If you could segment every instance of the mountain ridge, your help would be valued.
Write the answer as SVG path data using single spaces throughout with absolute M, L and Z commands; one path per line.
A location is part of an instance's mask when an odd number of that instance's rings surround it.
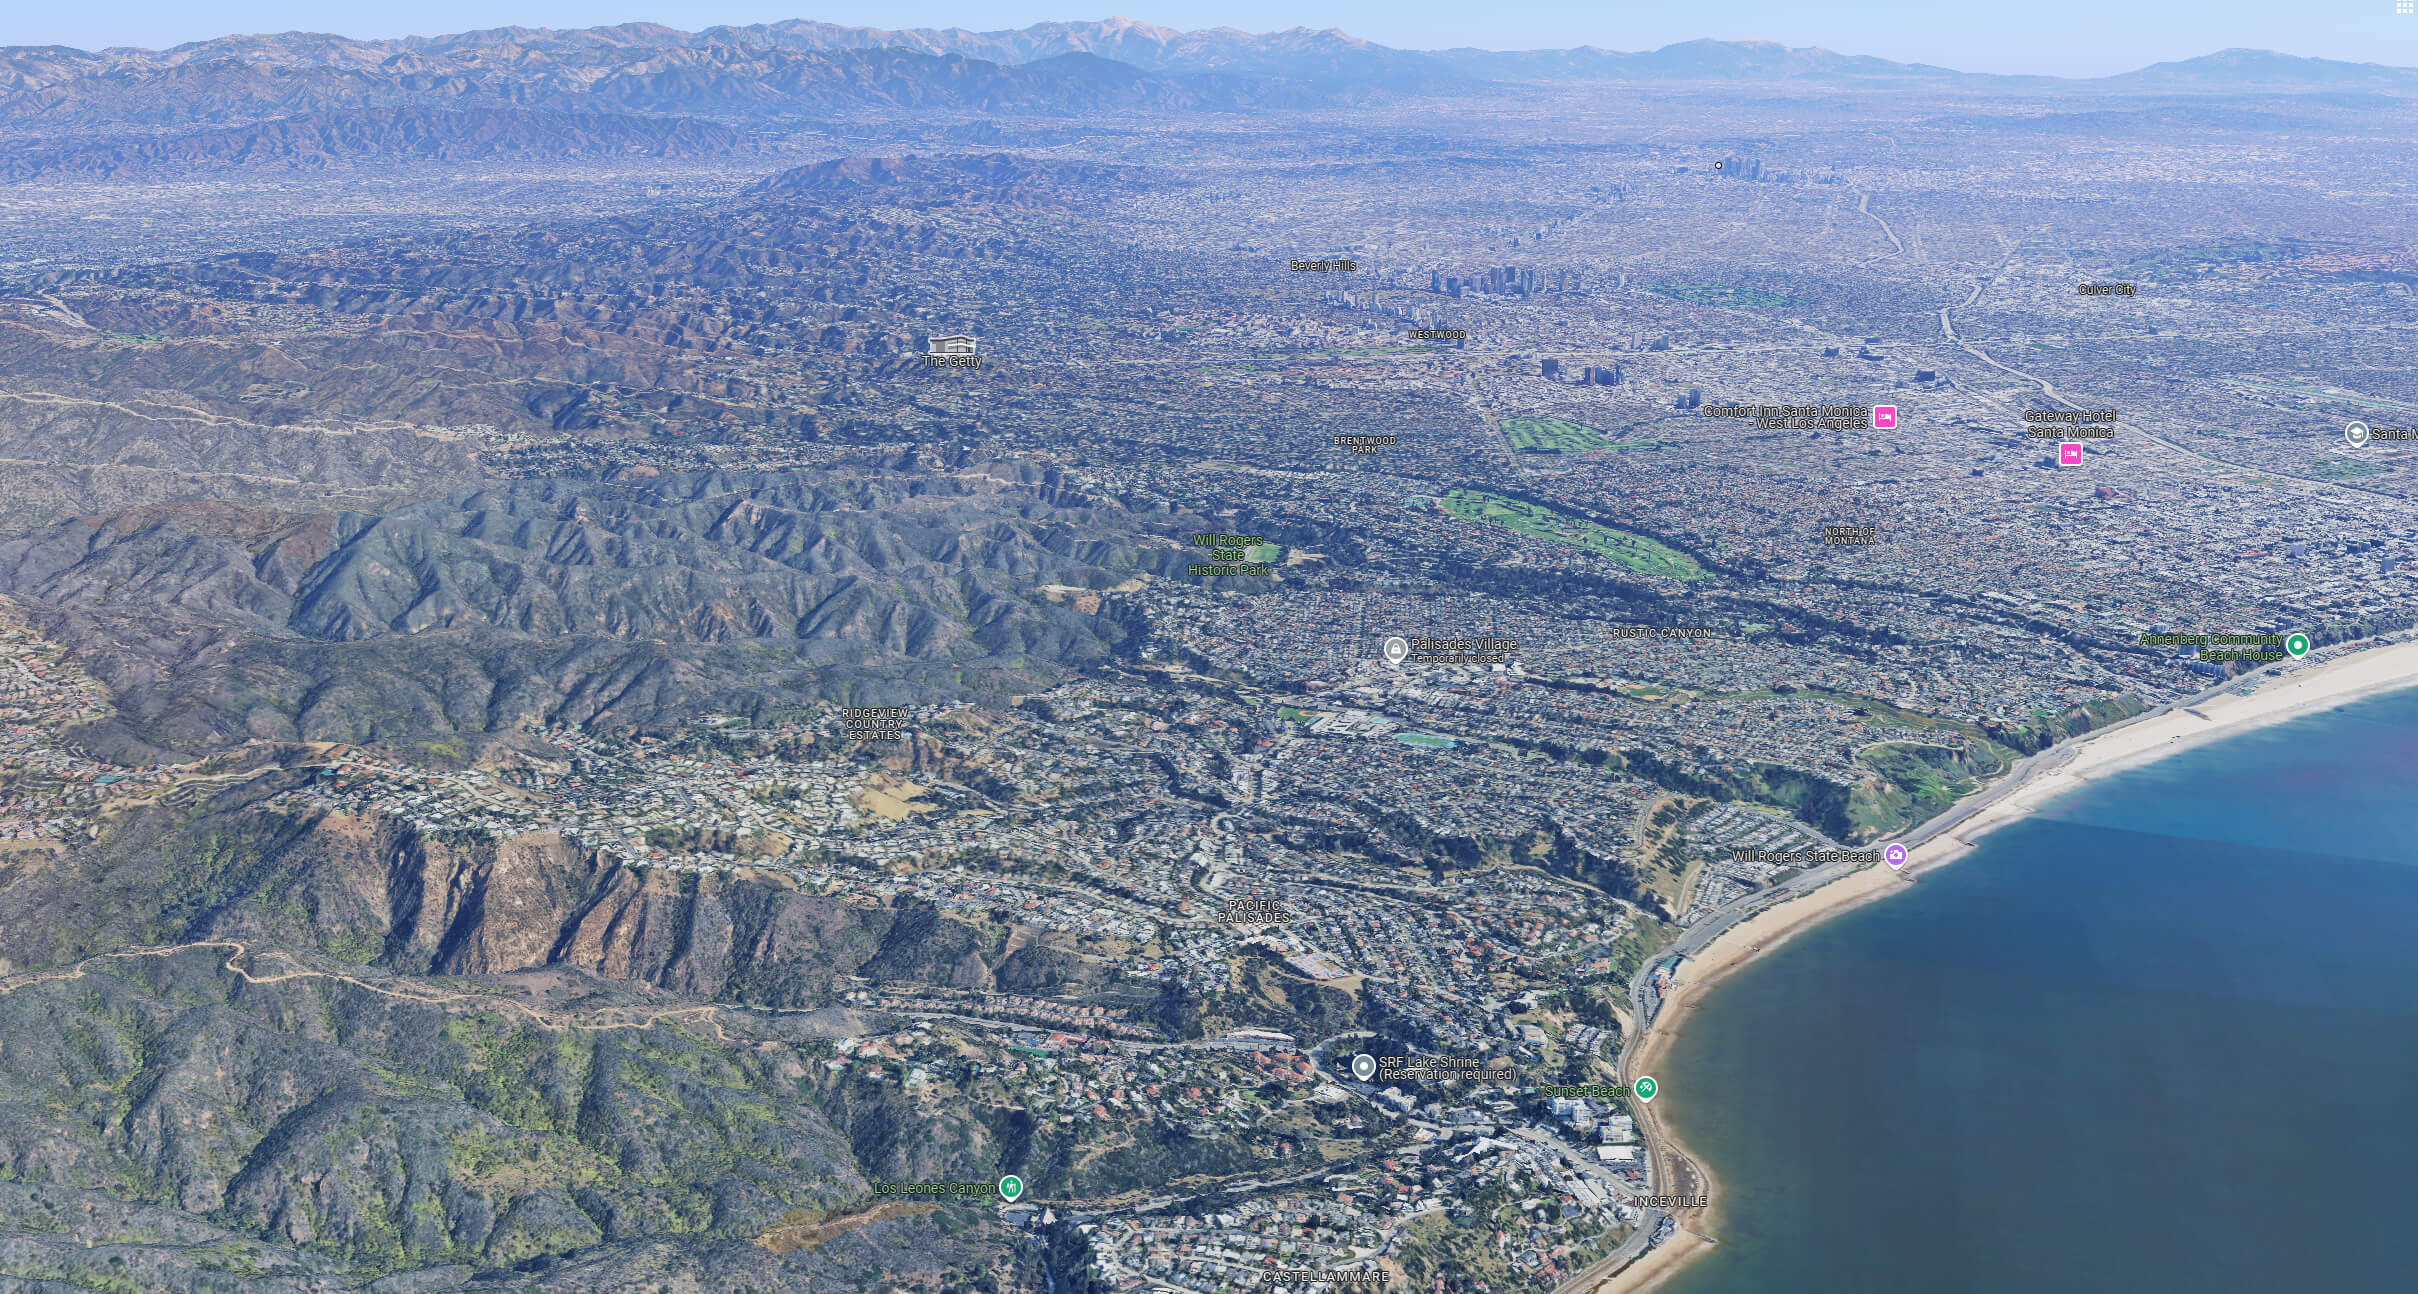
M 0 122 L 31 128 L 224 126 L 325 112 L 406 107 L 705 117 L 736 123 L 861 111 L 1013 111 L 1047 115 L 1119 110 L 1215 110 L 1316 102 L 1317 92 L 1282 79 L 1211 72 L 1170 76 L 1076 51 L 1027 63 L 999 63 L 958 53 L 928 53 L 904 48 L 810 49 L 709 43 L 660 49 L 487 50 L 427 59 L 405 50 L 375 61 L 355 56 L 302 58 L 276 52 L 191 58 L 63 56 L 44 51 L 0 50 Z
M 250 736 L 358 741 L 509 727 L 525 720 L 661 724 L 701 701 L 751 711 L 830 696 L 918 698 L 1031 689 L 1110 662 L 1130 647 L 1130 629 L 1115 615 L 1082 613 L 1038 591 L 1045 586 L 1101 589 L 1180 574 L 1187 559 L 1175 517 L 1137 515 L 1077 494 L 1044 472 L 973 467 L 958 473 L 693 473 L 628 484 L 525 480 L 473 488 L 374 514 L 170 506 L 61 522 L 0 543 L 0 593 L 82 657 L 118 698 L 117 714 L 84 735 L 94 749 L 206 749 Z
M 328 110 L 173 135 L 23 145 L 0 152 L 0 180 L 62 175 L 116 180 L 195 168 L 315 170 L 373 159 L 447 161 L 475 159 L 555 160 L 602 157 L 714 157 L 745 151 L 752 145 L 741 133 L 713 121 L 616 113 L 573 113 L 490 107 L 454 108 L 408 105 Z
M 1687 79 L 1740 75 L 1951 81 L 1979 86 L 2085 89 L 2340 89 L 2344 78 L 2418 93 L 2418 69 L 2231 48 L 2102 77 L 1988 74 L 1760 40 L 1693 39 L 1650 50 L 1621 52 L 1588 45 L 1556 49 L 1394 48 L 1330 27 L 1250 33 L 1229 26 L 1185 31 L 1115 15 L 1103 20 L 1039 22 L 1019 29 L 881 28 L 798 19 L 688 31 L 645 21 L 587 28 L 501 27 L 429 36 L 364 40 L 317 32 L 230 35 L 153 50 L 122 46 L 89 52 L 62 46 L 12 47 L 0 52 L 0 92 L 81 71 L 168 68 L 225 59 L 277 66 L 432 73 L 537 57 L 591 60 L 617 56 L 644 61 L 678 53 L 743 49 L 819 52 L 893 50 L 930 56 L 960 56 L 1013 68 L 1078 53 L 1157 73 L 1215 73 L 1413 83 L 1444 75 L 1512 77 L 1548 73 L 1618 79 Z

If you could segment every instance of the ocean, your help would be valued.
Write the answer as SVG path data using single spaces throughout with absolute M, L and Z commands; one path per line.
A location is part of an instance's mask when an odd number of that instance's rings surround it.
M 2418 1207 L 2418 690 L 2235 736 L 2096 783 L 1982 839 L 1977 850 L 1896 896 L 1846 913 L 1791 940 L 1707 994 L 1657 1074 L 1676 1131 L 1723 1184 L 1714 1247 L 1663 1288 L 1674 1294 L 1942 1294 L 1949 1291 L 2397 1291 L 2418 1288 L 2407 1230 Z

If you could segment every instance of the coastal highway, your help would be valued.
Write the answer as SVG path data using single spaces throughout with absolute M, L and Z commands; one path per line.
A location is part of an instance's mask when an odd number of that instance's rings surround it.
M 2029 784 L 2035 777 L 2063 768 L 2075 758 L 2079 743 L 2178 711 L 2185 711 L 2205 720 L 2194 708 L 2206 701 L 2247 685 L 2262 684 L 2311 662 L 2290 661 L 2271 664 L 2215 684 L 2189 696 L 2167 702 L 2120 721 L 2102 727 L 2018 761 L 2004 778 L 1898 839 L 1910 850 L 1957 829 L 1980 813 Z M 2345 644 L 2329 649 L 2330 654 L 2356 644 Z M 2388 638 L 2362 641 L 2392 641 Z
M 2170 701 L 2017 761 L 2001 779 L 1895 840 L 1911 850 L 1956 830 L 1992 806 L 2023 789 L 2039 776 L 2061 769 L 2074 759 L 2078 742 L 2191 707 L 2247 684 L 2264 682 L 2301 664 L 2287 661 L 2225 680 L 2186 697 Z M 1636 1024 L 1623 1045 L 1621 1074 L 1630 1078 L 1628 1063 L 1636 1046 L 1651 1030 L 1651 973 L 1654 967 L 1678 958 L 1692 957 L 1728 930 L 1764 910 L 1842 878 L 1863 867 L 1877 865 L 1878 840 L 1868 860 L 1830 863 L 1802 874 L 1783 890 L 1746 894 L 1703 915 L 1656 957 L 1644 964 L 1632 982 L 1630 995 Z
M 1639 1226 L 1618 1248 L 1587 1267 L 1571 1274 L 1555 1287 L 1552 1294 L 1588 1294 L 1598 1283 L 1623 1269 L 1645 1253 L 1651 1246 L 1665 1216 L 1660 1210 L 1648 1209 L 1642 1211 Z
M 1620 1071 L 1624 1078 L 1631 1078 L 1629 1060 L 1649 1033 L 1660 1004 L 1651 984 L 1653 968 L 1677 958 L 1690 958 L 1734 926 L 1764 910 L 1846 876 L 1863 867 L 1878 865 L 1877 849 L 1865 857 L 1826 864 L 1802 874 L 1782 890 L 1750 893 L 1717 907 L 1686 928 L 1677 939 L 1642 967 L 1630 986 L 1633 1026 L 1622 1047 Z
M 1633 1026 L 1627 1033 L 1618 1062 L 1623 1081 L 1633 1081 L 1637 1052 L 1652 1033 L 1661 1003 L 1651 984 L 1653 968 L 1695 955 L 1733 927 L 1757 914 L 1866 867 L 1879 866 L 1877 846 L 1863 857 L 1825 864 L 1800 875 L 1783 891 L 1764 891 L 1743 896 L 1708 912 L 1641 968 L 1630 987 Z M 2047 770 L 2060 767 L 2074 755 L 2069 745 L 2019 760 L 1997 784 L 1911 833 L 1900 842 L 1912 848 L 1954 828 Z M 1705 1193 L 1704 1179 L 1691 1162 L 1670 1145 L 1649 1107 L 1632 1103 L 1640 1135 L 1655 1171 L 1650 1190 L 1666 1195 L 1693 1196 Z M 1643 1254 L 1661 1216 L 1655 1209 L 1638 1232 L 1618 1250 L 1559 1285 L 1555 1294 L 1581 1294 Z
M 1827 864 L 1800 875 L 1784 890 L 1746 894 L 1705 914 L 1658 954 L 1644 963 L 1630 985 L 1632 1020 L 1617 1061 L 1623 1081 L 1634 1081 L 1638 1052 L 1654 1030 L 1661 1002 L 1651 985 L 1653 968 L 1695 956 L 1720 936 L 1752 916 L 1867 867 L 1879 866 L 1876 843 L 1866 857 Z M 1911 850 L 1954 831 L 2041 776 L 2063 768 L 2074 759 L 2079 738 L 2019 760 L 1998 781 L 1896 840 Z M 1704 1193 L 1703 1179 L 1693 1164 L 1671 1147 L 1649 1107 L 1633 1103 L 1639 1131 L 1657 1171 L 1650 1189 L 1668 1195 L 1691 1196 Z M 2094 736 L 2196 706 L 2220 694 L 2294 671 L 2301 662 L 2286 662 L 2249 672 L 2085 735 Z M 1627 1244 L 1557 1287 L 1556 1294 L 1587 1290 L 1645 1252 L 1652 1219 Z

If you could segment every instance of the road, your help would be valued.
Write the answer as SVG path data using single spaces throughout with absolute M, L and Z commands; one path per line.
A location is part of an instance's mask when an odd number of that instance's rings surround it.
M 1869 850 L 1864 858 L 1828 864 L 1801 875 L 1784 893 L 1751 893 L 1711 911 L 1640 968 L 1630 987 L 1634 1024 L 1622 1046 L 1618 1069 L 1624 1080 L 1634 1080 L 1634 1057 L 1653 1030 L 1660 1003 L 1652 998 L 1651 978 L 1654 967 L 1691 957 L 1740 922 L 1789 899 L 1877 863 Z M 1999 781 L 1897 839 L 1911 849 L 1954 831 L 2042 775 L 2063 768 L 2075 758 L 2079 737 L 2017 761 Z M 1673 1149 L 1647 1108 L 1636 1106 L 1637 1127 L 1651 1161 L 1658 1167 L 1650 1188 L 1663 1195 L 1694 1196 L 1705 1193 L 1704 1179 L 1690 1160 Z M 2085 735 L 2094 736 L 2197 705 L 2221 693 L 2273 677 L 2292 666 L 2288 661 L 2218 682 L 2188 697 L 2173 700 Z M 1638 1237 L 1652 1234 L 1652 1221 L 1620 1249 L 1558 1286 L 1554 1294 L 1577 1294 L 1641 1255 L 1647 1247 Z
M 1632 1018 L 1637 1024 L 1623 1044 L 1620 1072 L 1628 1076 L 1628 1063 L 1636 1047 L 1651 1031 L 1651 1024 L 1660 1002 L 1652 1000 L 1651 973 L 1654 967 L 1673 959 L 1693 956 L 1729 929 L 1768 908 L 1846 876 L 1878 860 L 1876 851 L 1857 851 L 1865 857 L 1826 864 L 1802 874 L 1783 891 L 1760 891 L 1742 896 L 1709 911 L 1643 967 L 1631 985 Z
M 170 945 L 154 945 L 94 955 L 67 966 L 0 979 L 0 996 L 41 983 L 84 978 L 95 964 L 118 959 L 169 957 L 191 950 L 208 948 L 227 952 L 220 969 L 256 986 L 300 980 L 328 980 L 401 1001 L 432 1006 L 471 1005 L 483 1010 L 516 1013 L 544 1027 L 587 1031 L 646 1030 L 666 1021 L 691 1021 L 713 1031 L 719 1042 L 732 1043 L 717 1017 L 728 1008 L 717 1003 L 667 1008 L 634 1005 L 598 1008 L 579 1012 L 548 1011 L 496 993 L 457 992 L 409 980 L 387 982 L 305 967 L 280 950 L 263 950 L 261 958 L 276 957 L 295 968 L 272 974 L 257 973 L 238 963 L 253 960 L 247 942 L 225 938 L 212 938 Z
M 1770 907 L 1826 885 L 1874 863 L 1878 841 L 1865 859 L 1826 864 L 1800 876 L 1781 895 L 1766 891 L 1745 895 L 1707 913 L 1641 969 L 1631 986 L 1632 1007 L 1639 1025 L 1623 1045 L 1623 1076 L 1635 1045 L 1650 1031 L 1647 1003 L 1653 967 L 1674 958 L 1692 957 L 1730 928 Z M 1959 828 L 1977 815 L 2029 785 L 2036 777 L 2065 767 L 2076 755 L 2076 741 L 2069 741 L 2017 761 L 2000 780 L 1894 840 L 1911 850 Z M 2168 702 L 2084 735 L 2094 737 L 2196 705 L 2228 691 L 2268 678 L 2287 666 L 2278 664 L 2216 683 L 2192 695 Z
M 1877 223 L 1894 248 L 1892 255 L 1903 255 L 1904 251 L 1903 245 L 1886 220 L 1869 209 L 1869 195 L 1860 190 L 1856 193 L 1859 200 L 1858 211 Z M 1875 260 L 1887 258 L 1876 256 Z
M 2399 496 L 2345 482 L 2301 476 L 2275 467 L 2244 464 L 2170 441 L 2133 423 L 2120 421 L 2115 425 L 2177 455 L 2268 478 L 2290 481 L 2317 491 L 2342 491 L 2403 503 Z M 1938 313 L 1944 336 L 1970 355 L 1996 369 L 2037 386 L 2047 400 L 2071 409 L 2080 407 L 2078 402 L 2058 392 L 2048 380 L 2000 362 L 1955 331 L 1950 309 L 1942 308 Z M 1978 288 L 1965 304 L 1969 306 L 1982 290 Z
M 1665 1215 L 1658 1210 L 1643 1210 L 1639 1227 L 1614 1251 L 1585 1268 L 1572 1274 L 1555 1287 L 1553 1294 L 1584 1294 L 1598 1283 L 1621 1270 L 1641 1256 L 1649 1249 Z

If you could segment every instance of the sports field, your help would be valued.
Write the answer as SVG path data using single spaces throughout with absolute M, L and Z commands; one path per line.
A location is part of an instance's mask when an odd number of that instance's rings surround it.
M 1558 418 L 1510 418 L 1502 421 L 1501 426 L 1512 450 L 1523 452 L 1561 452 L 1599 450 L 1609 447 L 1610 442 L 1595 429 Z

